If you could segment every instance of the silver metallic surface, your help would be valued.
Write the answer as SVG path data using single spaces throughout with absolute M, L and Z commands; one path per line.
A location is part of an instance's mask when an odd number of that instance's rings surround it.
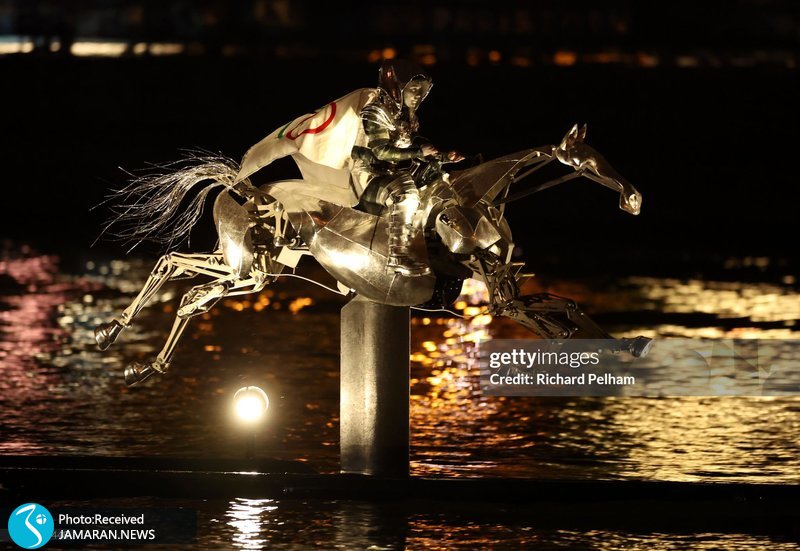
M 111 322 L 102 324 L 97 327 L 94 332 L 96 341 L 100 350 L 106 350 L 114 342 L 121 332 L 124 327 L 118 320 L 112 320 Z
M 481 201 L 491 202 L 494 198 L 511 184 L 514 176 L 523 169 L 531 165 L 552 159 L 552 154 L 541 152 L 537 150 L 525 150 L 498 158 L 464 170 L 452 172 L 450 176 L 452 187 L 458 198 L 459 204 L 466 207 L 473 207 Z
M 238 204 L 229 193 L 221 193 L 215 201 L 213 212 L 217 232 L 225 263 L 233 269 L 239 277 L 245 277 L 251 270 L 254 259 L 254 254 L 251 231 L 252 218 L 245 208 Z
M 613 168 L 597 151 L 584 143 L 587 131 L 587 125 L 583 126 L 579 129 L 576 123 L 564 138 L 556 151 L 556 155 L 559 161 L 581 173 L 586 173 L 587 177 L 607 187 L 620 193 L 620 208 L 634 215 L 638 215 L 641 207 L 642 197 L 631 184 L 620 175 Z
M 396 179 L 388 185 L 389 197 L 388 253 L 387 266 L 390 270 L 401 275 L 414 277 L 428 275 L 431 271 L 427 264 L 423 261 L 423 257 L 417 254 L 412 250 L 411 245 L 418 230 L 413 224 L 413 219 L 420 203 L 419 191 L 413 179 L 408 175 Z
M 341 472 L 397 477 L 407 477 L 409 466 L 409 382 L 410 377 L 408 357 L 410 352 L 409 311 L 408 307 L 394 307 L 357 297 L 345 305 L 341 312 L 340 440 Z
M 444 209 L 436 218 L 436 231 L 450 251 L 459 254 L 469 254 L 478 249 L 487 249 L 502 238 L 500 231 L 495 226 L 490 219 L 477 209 L 469 209 L 456 205 Z
M 505 215 L 507 204 L 582 175 L 620 193 L 620 208 L 634 215 L 640 212 L 641 196 L 597 151 L 585 144 L 586 128 L 575 125 L 558 144 L 521 151 L 450 174 L 441 169 L 441 153 L 427 160 L 433 178 L 420 182 L 407 179 L 408 186 L 393 191 L 390 185 L 384 192 L 390 198 L 383 208 L 360 210 L 354 192 L 326 179 L 332 167 L 314 163 L 307 157 L 297 156 L 305 179 L 273 182 L 257 188 L 238 174 L 236 164 L 212 159 L 206 167 L 198 164 L 152 181 L 147 179 L 141 212 L 151 213 L 169 198 L 180 197 L 207 174 L 213 181 L 202 188 L 202 194 L 215 187 L 226 187 L 215 202 L 214 217 L 219 237 L 219 249 L 207 254 L 169 253 L 160 258 L 139 294 L 119 318 L 98 327 L 95 336 L 100 349 L 108 348 L 166 281 L 201 276 L 209 279 L 183 295 L 172 329 L 161 352 L 151 362 L 130 367 L 125 379 L 132 385 L 143 380 L 153 372 L 166 372 L 177 344 L 190 319 L 207 311 L 223 297 L 259 292 L 286 269 L 294 269 L 302 255 L 311 255 L 335 279 L 342 294 L 352 290 L 361 300 L 380 305 L 404 307 L 424 304 L 434 299 L 444 308 L 452 293 L 442 289 L 459 289 L 464 276 L 454 278 L 453 274 L 470 274 L 486 283 L 490 294 L 490 313 L 514 319 L 538 335 L 549 338 L 610 338 L 571 300 L 544 293 L 524 297 L 519 292 L 522 264 L 510 262 L 514 243 Z M 575 171 L 511 194 L 521 181 L 554 161 Z M 647 340 L 622 340 L 618 348 L 636 354 L 647 353 Z M 278 156 L 270 147 L 287 147 L 278 132 L 264 141 L 260 154 Z M 158 185 L 175 185 L 175 190 L 157 190 L 148 201 L 147 196 Z M 428 267 L 449 267 L 440 273 Z M 151 228 L 144 220 L 142 232 Z M 383 346 L 374 338 L 376 350 Z
M 432 80 L 420 70 L 409 70 L 406 66 L 396 67 L 394 62 L 386 61 L 379 72 L 379 91 L 361 111 L 363 131 L 350 156 L 354 159 L 354 179 L 364 183 L 370 194 L 377 188 L 376 203 L 390 208 L 389 227 L 389 254 L 386 265 L 389 270 L 405 276 L 423 276 L 430 273 L 430 268 L 423 259 L 414 255 L 410 243 L 417 229 L 411 222 L 419 206 L 419 186 L 437 176 L 434 164 L 425 158 L 437 156 L 437 150 L 418 135 L 419 122 L 415 112 L 432 87 Z M 425 168 L 420 168 L 424 160 Z
M 134 362 L 124 369 L 124 379 L 127 386 L 133 386 L 144 381 L 157 372 L 153 367 L 136 362 Z
M 385 269 L 389 253 L 389 211 L 377 216 L 338 205 L 324 200 L 297 194 L 296 188 L 279 184 L 273 187 L 265 186 L 264 190 L 282 202 L 292 224 L 308 248 L 309 252 L 333 277 L 365 298 L 385 304 L 400 306 L 410 306 L 423 303 L 430 298 L 435 282 L 435 276 L 431 273 L 420 276 L 408 276 Z M 410 241 L 409 248 L 416 258 L 428 259 L 423 233 L 418 230 Z

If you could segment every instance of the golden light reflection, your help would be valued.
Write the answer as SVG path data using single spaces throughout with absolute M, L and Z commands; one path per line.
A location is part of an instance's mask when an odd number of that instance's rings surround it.
M 262 292 L 256 295 L 240 299 L 232 298 L 223 300 L 222 305 L 226 308 L 239 312 L 251 309 L 256 312 L 261 312 L 268 308 L 279 310 L 285 306 L 281 299 L 286 302 L 286 307 L 292 314 L 296 314 L 308 307 L 314 305 L 314 298 L 302 296 L 295 298 L 291 298 L 286 292 L 281 292 L 278 298 L 275 298 L 275 291 L 271 289 Z M 216 313 L 213 309 L 211 313 Z
M 269 544 L 268 540 L 261 535 L 265 524 L 269 524 L 269 514 L 278 509 L 276 502 L 270 499 L 243 499 L 239 498 L 231 502 L 226 513 L 228 519 L 227 524 L 236 530 L 231 543 L 235 548 L 246 549 L 260 549 Z
M 0 379 L 0 422 L 7 430 L 0 451 L 22 454 L 80 452 L 88 445 L 109 454 L 187 453 L 238 454 L 225 438 L 227 425 L 215 426 L 214 415 L 197 416 L 209 399 L 221 399 L 227 377 L 239 376 L 239 365 L 256 364 L 271 384 L 304 389 L 300 414 L 283 418 L 285 437 L 275 451 L 334 472 L 338 467 L 338 309 L 315 308 L 296 320 L 285 314 L 277 325 L 271 315 L 276 304 L 288 313 L 294 300 L 308 296 L 320 305 L 331 298 L 323 291 L 310 290 L 306 284 L 277 282 L 259 294 L 229 299 L 193 321 L 173 370 L 142 394 L 126 392 L 118 375 L 129 359 L 151 356 L 159 350 L 175 315 L 163 307 L 178 300 L 190 285 L 184 280 L 161 290 L 109 353 L 97 353 L 91 329 L 126 308 L 152 268 L 152 261 L 87 261 L 83 276 L 61 274 L 57 258 L 25 253 L 17 258 L 0 257 L 3 291 L 0 297 L 0 355 L 4 378 Z M 800 472 L 798 398 L 570 399 L 487 398 L 480 394 L 476 353 L 481 342 L 498 337 L 530 338 L 531 334 L 512 321 L 479 313 L 488 299 L 485 286 L 468 280 L 458 301 L 465 318 L 426 313 L 412 319 L 412 472 L 419 475 L 589 477 L 799 482 Z M 660 278 L 629 278 L 600 285 L 597 280 L 534 280 L 524 292 L 550 292 L 573 297 L 616 336 L 690 336 L 798 339 L 798 290 L 772 272 L 771 283 L 736 283 Z M 268 513 L 243 518 L 242 541 L 268 539 Z M 240 335 L 242 325 L 258 318 L 261 337 L 254 342 Z M 141 423 L 156 413 L 176 419 L 174 425 Z M 751 272 L 760 270 L 765 261 L 754 258 L 737 262 Z M 310 357 L 293 353 L 310 343 L 324 353 Z M 16 412 L 39 407 L 36 424 Z M 601 319 L 604 313 L 615 313 L 618 326 Z M 271 350 L 263 343 L 280 343 L 280 350 Z M 121 417 L 134 421 L 121 426 L 115 421 Z M 285 370 L 281 358 L 298 368 Z M 719 317 L 709 303 L 724 309 Z M 637 324 L 625 323 L 630 314 Z M 50 422 L 59 412 L 59 423 Z
M 627 56 L 624 56 L 621 52 L 615 51 L 603 51 L 599 52 L 584 54 L 582 58 L 582 63 L 596 63 L 601 64 L 620 63 L 626 61 Z
M 651 54 L 644 52 L 639 52 L 637 55 L 638 64 L 640 67 L 651 68 L 659 66 L 660 62 L 659 56 Z
M 754 322 L 796 321 L 800 319 L 800 295 L 791 288 L 768 283 L 753 283 L 710 281 L 696 279 L 682 280 L 666 278 L 632 277 L 623 281 L 634 286 L 645 301 L 655 301 L 660 310 L 667 313 L 701 313 L 712 314 L 720 318 L 748 318 Z
M 797 442 L 790 446 L 778 445 L 769 450 L 754 450 L 750 453 L 742 453 L 762 439 L 764 433 L 773 433 L 776 423 L 796 435 L 800 427 L 800 422 L 786 405 L 793 399 L 772 397 L 739 399 L 686 397 L 663 400 L 641 400 L 607 399 L 605 423 L 612 423 L 614 431 L 619 431 L 622 441 L 630 442 L 627 462 L 620 464 L 619 476 L 642 477 L 664 480 L 692 481 L 737 479 L 763 483 L 765 469 L 769 471 L 771 463 L 776 466 L 797 462 Z M 680 461 L 675 460 L 676 454 L 680 457 Z
M 420 342 L 418 349 L 413 350 L 410 358 L 412 363 L 411 425 L 416 434 L 412 436 L 413 442 L 424 442 L 426 461 L 415 461 L 412 466 L 415 474 L 447 474 L 457 476 L 465 474 L 464 465 L 470 465 L 470 469 L 492 468 L 493 462 L 487 464 L 468 458 L 471 454 L 462 450 L 455 451 L 451 441 L 466 432 L 486 433 L 487 427 L 491 433 L 491 425 L 488 421 L 502 401 L 485 399 L 480 392 L 476 343 L 486 340 L 491 315 L 468 316 L 457 318 L 438 318 L 427 323 L 415 324 L 414 342 Z M 489 296 L 483 283 L 467 279 L 454 307 L 468 315 L 484 311 L 478 304 Z M 461 456 L 461 461 L 453 461 L 456 455 Z M 452 450 L 443 454 L 442 449 Z
M 570 66 L 574 65 L 577 61 L 577 53 L 570 51 L 557 51 L 553 57 L 553 64 L 561 66 Z
M 288 308 L 292 314 L 296 314 L 304 308 L 313 304 L 313 300 L 309 297 L 300 297 L 290 302 Z
M 119 41 L 75 41 L 70 48 L 70 52 L 73 56 L 80 57 L 119 57 L 127 51 L 128 47 L 128 43 Z
M 549 474 L 562 468 L 568 476 L 577 476 L 572 469 L 554 464 L 552 457 L 594 455 L 593 465 L 585 464 L 578 476 L 644 477 L 671 480 L 723 480 L 729 472 L 738 480 L 764 481 L 764 472 L 769 470 L 773 455 L 780 455 L 781 467 L 777 467 L 783 480 L 798 480 L 785 469 L 786 464 L 798 464 L 800 423 L 787 407 L 798 399 L 735 398 L 599 399 L 560 399 L 552 404 L 543 399 L 503 398 L 488 399 L 480 394 L 475 343 L 484 342 L 498 333 L 507 338 L 531 338 L 530 332 L 508 320 L 482 315 L 465 318 L 438 318 L 413 325 L 418 346 L 412 353 L 412 436 L 418 458 L 413 464 L 413 473 L 477 477 L 482 471 L 498 469 L 507 474 L 514 467 L 499 463 L 485 450 L 502 449 L 525 462 L 526 450 L 542 450 Z M 629 278 L 608 289 L 582 288 L 579 283 L 559 282 L 547 291 L 589 299 L 595 311 L 649 311 L 687 314 L 715 314 L 720 321 L 732 318 L 750 319 L 752 326 L 724 327 L 656 323 L 610 330 L 618 336 L 675 336 L 705 338 L 798 339 L 796 328 L 757 327 L 764 320 L 793 322 L 800 318 L 800 294 L 790 287 L 761 283 L 737 283 L 661 278 Z M 484 285 L 468 279 L 454 307 L 464 313 L 479 311 L 489 298 Z M 781 433 L 794 440 L 790 446 L 779 443 L 775 454 L 766 449 L 744 453 L 756 441 L 772 441 L 778 420 Z M 725 393 L 726 378 L 718 379 L 720 393 Z M 533 284 L 525 292 L 543 292 Z M 463 440 L 463 434 L 469 434 L 470 445 Z
M 25 40 L 21 39 L 17 40 L 6 40 L 0 41 L 0 55 L 16 54 L 23 53 L 29 53 L 33 51 L 34 45 L 31 40 Z
M 148 50 L 151 55 L 158 56 L 177 55 L 183 53 L 185 49 L 185 45 L 178 43 L 152 43 L 148 45 Z

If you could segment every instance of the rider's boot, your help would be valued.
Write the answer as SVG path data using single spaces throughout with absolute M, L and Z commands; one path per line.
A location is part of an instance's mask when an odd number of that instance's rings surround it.
M 413 217 L 419 205 L 419 192 L 411 177 L 394 180 L 389 186 L 389 198 L 390 212 L 388 233 L 389 235 L 387 268 L 403 275 L 414 277 L 429 274 L 431 269 L 425 264 L 411 255 L 410 247 L 415 231 L 412 224 Z

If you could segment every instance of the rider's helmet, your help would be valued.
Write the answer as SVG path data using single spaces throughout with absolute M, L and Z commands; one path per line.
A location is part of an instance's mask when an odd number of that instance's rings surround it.
M 424 100 L 433 85 L 431 77 L 415 64 L 401 60 L 388 60 L 383 62 L 379 72 L 379 88 L 393 100 L 400 109 L 405 102 L 407 107 L 413 110 Z

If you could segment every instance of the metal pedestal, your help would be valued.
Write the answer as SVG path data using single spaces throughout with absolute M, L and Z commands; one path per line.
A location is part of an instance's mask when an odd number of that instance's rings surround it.
M 342 472 L 392 477 L 406 477 L 409 472 L 409 355 L 410 346 L 409 308 L 383 305 L 357 297 L 342 309 L 341 320 L 340 445 Z

